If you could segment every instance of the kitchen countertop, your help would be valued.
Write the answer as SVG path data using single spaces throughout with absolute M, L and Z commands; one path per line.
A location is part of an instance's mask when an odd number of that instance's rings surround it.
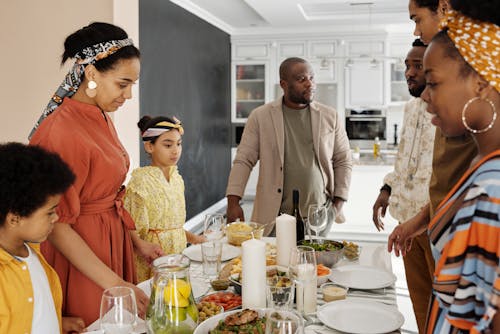
M 397 150 L 384 149 L 380 151 L 380 157 L 374 158 L 372 150 L 362 149 L 360 152 L 359 159 L 355 158 L 354 150 L 353 153 L 353 164 L 358 165 L 378 165 L 393 166 L 396 158 Z

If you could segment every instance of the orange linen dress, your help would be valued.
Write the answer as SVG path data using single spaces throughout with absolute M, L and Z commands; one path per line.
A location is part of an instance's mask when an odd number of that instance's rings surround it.
M 130 216 L 122 206 L 121 198 L 124 193 L 123 185 L 129 165 L 129 158 L 118 137 L 111 119 L 97 107 L 66 98 L 62 104 L 42 123 L 30 141 L 30 145 L 39 145 L 60 155 L 76 175 L 76 181 L 64 195 L 57 209 L 60 223 L 71 224 L 73 228 L 104 263 L 126 281 L 135 283 L 136 277 L 133 259 L 133 248 L 129 230 L 135 228 Z M 41 249 L 49 264 L 54 267 L 61 281 L 63 292 L 63 316 L 82 316 L 87 326 L 99 318 L 100 303 L 103 289 L 74 267 L 50 242 L 46 241 L 42 245 Z

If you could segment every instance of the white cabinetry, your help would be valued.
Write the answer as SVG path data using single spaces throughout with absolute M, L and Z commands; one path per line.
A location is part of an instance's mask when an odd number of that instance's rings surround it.
M 336 82 L 336 62 L 333 60 L 336 54 L 337 43 L 336 40 L 330 39 L 325 40 L 297 41 L 283 41 L 278 44 L 278 49 L 276 61 L 277 68 L 284 59 L 291 57 L 298 57 L 306 59 L 311 65 L 315 74 L 315 79 L 317 83 L 332 83 Z
M 234 61 L 232 67 L 232 122 L 246 122 L 251 111 L 257 107 L 264 104 L 268 101 L 269 92 L 268 73 L 268 62 L 262 61 Z
M 368 61 L 364 62 L 356 62 L 345 69 L 345 103 L 347 108 L 368 107 L 380 107 L 384 105 L 384 77 L 383 62 L 379 62 L 375 65 Z
M 385 52 L 384 41 L 363 40 L 361 41 L 350 41 L 348 44 L 348 55 L 351 57 L 359 57 L 384 56 Z
M 270 52 L 268 43 L 245 43 L 243 44 L 237 44 L 233 45 L 232 52 L 233 52 L 232 57 L 234 59 L 243 59 L 241 60 L 248 59 L 248 60 L 255 59 L 268 59 L 270 55 L 269 52 Z

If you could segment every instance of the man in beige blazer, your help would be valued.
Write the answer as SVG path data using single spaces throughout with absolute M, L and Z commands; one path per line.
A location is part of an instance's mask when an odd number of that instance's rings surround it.
M 280 65 L 280 84 L 284 95 L 278 99 L 255 109 L 251 113 L 246 124 L 229 177 L 226 195 L 228 200 L 227 213 L 228 221 L 244 220 L 243 211 L 239 202 L 243 195 L 250 174 L 257 161 L 260 161 L 258 184 L 251 220 L 261 223 L 271 223 L 281 213 L 291 214 L 292 189 L 298 189 L 300 193 L 300 209 L 303 216 L 307 216 L 307 209 L 310 204 L 331 203 L 338 216 L 342 216 L 341 210 L 343 203 L 347 200 L 352 168 L 351 152 L 347 135 L 335 109 L 313 101 L 315 86 L 313 71 L 309 63 L 301 58 L 288 58 Z M 274 227 L 270 224 L 264 233 L 268 235 Z M 328 233 L 330 223 L 324 233 Z

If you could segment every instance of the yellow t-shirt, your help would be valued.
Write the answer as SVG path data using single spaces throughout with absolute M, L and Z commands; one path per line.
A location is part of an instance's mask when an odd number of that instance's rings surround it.
M 170 181 L 167 181 L 160 168 L 151 166 L 134 169 L 131 179 L 127 186 L 124 202 L 124 206 L 130 213 L 135 223 L 137 232 L 141 239 L 160 245 L 166 254 L 181 253 L 186 246 L 187 241 L 183 226 L 185 222 L 186 214 L 184 192 L 184 182 L 176 167 L 172 167 L 170 171 Z M 152 275 L 151 266 L 136 253 L 136 268 L 139 282 L 149 279 Z

